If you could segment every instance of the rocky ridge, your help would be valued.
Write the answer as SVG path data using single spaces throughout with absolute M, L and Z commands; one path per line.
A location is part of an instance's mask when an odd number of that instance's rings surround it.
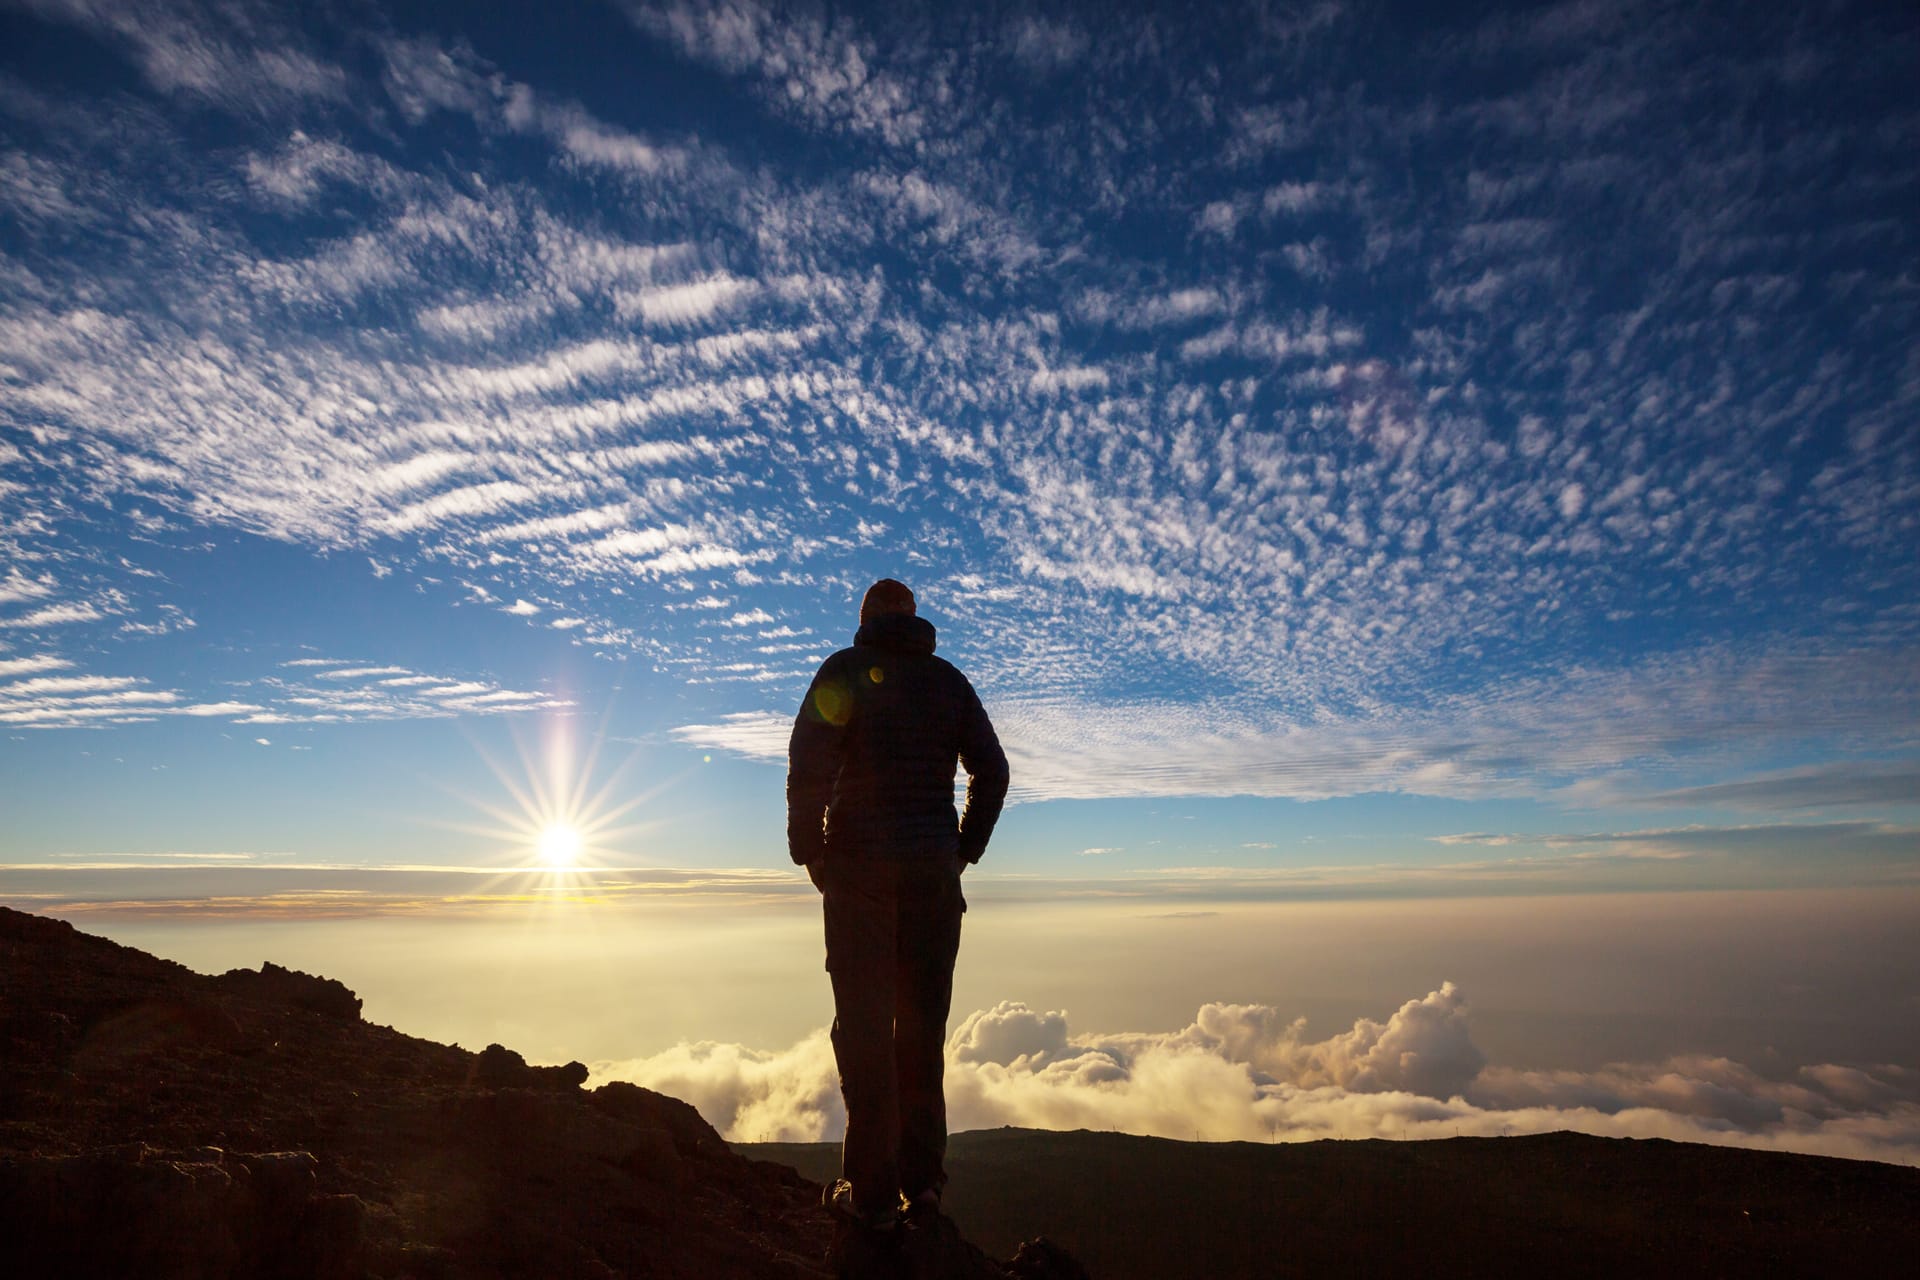
M 358 998 L 340 983 L 269 965 L 213 977 L 85 933 L 62 921 L 0 909 L 0 1270 L 11 1275 L 336 1278 L 607 1277 L 825 1277 L 831 1230 L 815 1185 L 788 1168 L 736 1156 L 690 1105 L 627 1083 L 584 1091 L 584 1066 L 536 1067 L 498 1044 L 476 1054 L 363 1022 Z M 996 1264 L 956 1236 L 898 1259 L 898 1275 L 1042 1280 L 1085 1274 L 1043 1241 L 1022 1247 L 1008 1265 Z

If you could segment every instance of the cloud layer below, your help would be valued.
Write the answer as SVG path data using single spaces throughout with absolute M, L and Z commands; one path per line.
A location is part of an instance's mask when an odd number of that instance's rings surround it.
M 1920 1071 L 1894 1065 L 1817 1064 L 1770 1076 L 1725 1057 L 1680 1054 L 1661 1061 L 1621 1063 L 1590 1071 L 1539 1071 L 1490 1064 L 1473 1040 L 1468 1002 L 1457 986 L 1446 983 L 1379 1020 L 1364 1018 L 1326 1039 L 1309 1039 L 1305 1023 L 1268 1006 L 1208 1003 L 1178 1031 L 1100 1035 L 1073 1032 L 1066 1014 L 1006 1001 L 960 1019 L 947 1045 L 949 1125 L 955 1130 L 1004 1126 L 1109 1130 L 1184 1139 L 1253 1141 L 1508 1135 L 1567 1129 L 1610 1137 L 1659 1138 L 1920 1165 Z M 685 1099 L 733 1141 L 837 1141 L 845 1119 L 828 1033 L 822 1028 L 779 1052 L 715 1042 L 685 1043 L 647 1058 L 594 1063 L 596 1080 L 626 1079 Z

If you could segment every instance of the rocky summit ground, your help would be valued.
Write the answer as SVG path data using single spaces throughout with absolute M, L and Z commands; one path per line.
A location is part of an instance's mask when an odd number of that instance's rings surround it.
M 827 1276 L 832 1229 L 816 1185 L 788 1168 L 735 1155 L 689 1105 L 629 1084 L 583 1090 L 584 1067 L 533 1067 L 499 1045 L 475 1054 L 362 1021 L 359 1000 L 340 983 L 271 966 L 208 977 L 41 916 L 0 910 L 0 1275 L 81 1277 L 462 1280 L 467 1277 L 694 1278 Z M 967 1280 L 1084 1276 L 1069 1258 L 1037 1241 L 999 1265 L 950 1232 L 917 1236 L 885 1262 L 889 1276 Z
M 1044 1222 L 1046 1233 L 1104 1280 L 1163 1280 L 1167 1277 L 1624 1277 L 1873 1276 L 1911 1274 L 1920 1255 L 1920 1169 L 1869 1162 L 1653 1140 L 1610 1139 L 1565 1132 L 1506 1138 L 1286 1143 L 1199 1143 L 1104 1133 L 1005 1129 L 956 1134 L 950 1148 L 948 1208 L 961 1229 L 989 1250 Z M 837 1166 L 837 1151 L 823 1144 L 753 1144 L 738 1149 L 817 1175 Z

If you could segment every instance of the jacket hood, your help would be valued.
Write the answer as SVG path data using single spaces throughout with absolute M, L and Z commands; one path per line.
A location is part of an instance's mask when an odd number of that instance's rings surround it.
M 854 638 L 855 645 L 863 645 L 896 651 L 931 655 L 936 649 L 936 631 L 932 624 L 919 616 L 892 612 L 875 617 L 860 626 Z

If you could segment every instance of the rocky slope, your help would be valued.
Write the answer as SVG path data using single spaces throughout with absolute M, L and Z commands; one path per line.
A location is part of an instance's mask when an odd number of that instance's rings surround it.
M 1299 1144 L 1199 1143 L 1091 1132 L 1060 1133 L 1010 1129 L 956 1134 L 950 1148 L 948 1209 L 963 1231 L 990 1250 L 1035 1229 L 1036 1223 L 1104 1280 L 1155 1280 L 1175 1276 L 1805 1276 L 1906 1274 L 1920 1255 L 1920 1168 L 1653 1140 L 1607 1139 L 1572 1133 L 1424 1141 L 1324 1141 Z M 812 1173 L 837 1167 L 837 1151 L 821 1144 L 756 1144 L 738 1149 Z
M 362 1022 L 359 999 L 338 983 L 266 965 L 211 978 L 46 918 L 0 909 L 0 1273 L 15 1275 L 185 1277 L 558 1277 L 825 1277 L 831 1226 L 819 1206 L 819 1188 L 788 1168 L 736 1156 L 689 1105 L 628 1084 L 583 1091 L 584 1067 L 533 1068 L 499 1045 L 477 1054 Z M 1028 1246 L 1004 1268 L 955 1238 L 895 1261 L 894 1273 L 933 1277 L 1063 1276 L 1078 1270 L 1043 1245 Z

